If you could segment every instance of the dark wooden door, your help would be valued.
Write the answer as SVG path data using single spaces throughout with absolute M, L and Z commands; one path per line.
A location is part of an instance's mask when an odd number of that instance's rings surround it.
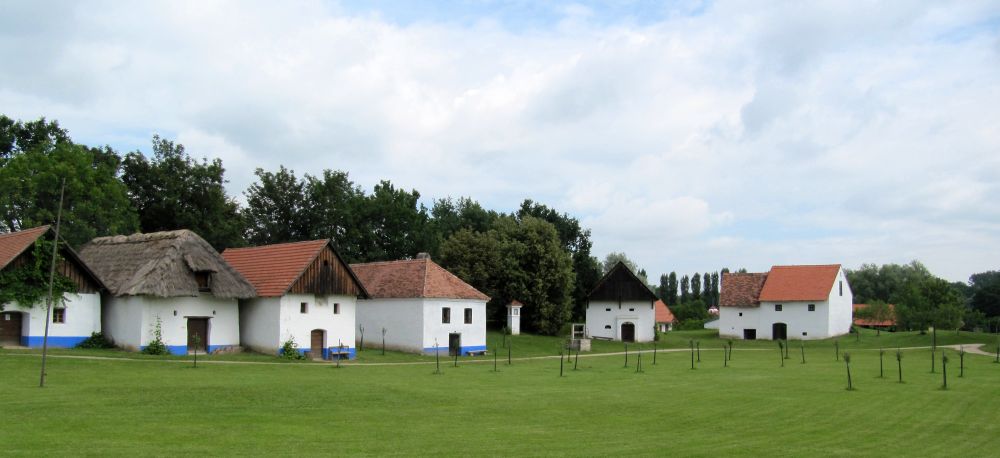
M 624 342 L 635 342 L 635 325 L 632 323 L 623 323 L 621 326 L 621 340 Z
M 188 337 L 187 341 L 188 351 L 190 352 L 197 348 L 198 352 L 205 352 L 208 347 L 208 318 L 188 318 L 187 326 L 188 330 Z M 196 342 L 195 335 L 199 338 L 196 346 L 195 340 Z
M 3 312 L 0 316 L 0 345 L 15 346 L 21 345 L 22 321 L 22 314 L 17 312 Z
M 452 356 L 460 355 L 461 351 L 461 333 L 449 333 L 449 355 Z
M 784 323 L 774 323 L 772 327 L 772 340 L 787 340 L 787 325 Z
M 320 329 L 316 329 L 311 331 L 311 346 L 310 344 L 311 357 L 315 359 L 319 359 L 323 357 L 323 352 L 325 336 L 325 331 Z

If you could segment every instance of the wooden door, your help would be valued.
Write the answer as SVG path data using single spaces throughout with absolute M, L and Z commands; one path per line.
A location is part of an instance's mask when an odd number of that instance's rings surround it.
M 187 344 L 189 353 L 190 352 L 197 348 L 198 351 L 204 353 L 208 347 L 208 318 L 188 318 L 187 323 L 188 335 Z M 195 343 L 195 336 L 199 337 L 197 345 Z
M 0 316 L 0 345 L 13 346 L 21 346 L 22 324 L 22 314 L 18 312 L 3 312 Z
M 325 331 L 320 329 L 316 329 L 311 331 L 311 342 L 310 349 L 312 358 L 317 359 L 323 358 L 323 354 L 325 335 Z
M 449 333 L 449 355 L 452 356 L 461 355 L 461 333 Z
M 630 323 L 623 323 L 621 326 L 621 340 L 624 342 L 635 342 L 635 324 L 628 322 Z
M 774 323 L 772 327 L 772 340 L 787 340 L 787 325 L 784 323 Z

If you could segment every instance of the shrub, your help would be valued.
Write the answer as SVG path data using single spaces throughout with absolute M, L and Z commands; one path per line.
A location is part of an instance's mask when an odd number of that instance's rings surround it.
M 114 348 L 114 345 L 107 339 L 105 337 L 102 332 L 93 332 L 91 336 L 79 343 L 76 347 L 84 349 L 107 349 Z
M 289 337 L 282 345 L 281 352 L 281 356 L 287 359 L 294 360 L 301 360 L 305 359 L 305 356 L 299 352 L 299 348 L 294 339 L 294 337 Z
M 704 325 L 705 321 L 698 319 L 691 319 L 682 321 L 676 323 L 676 330 L 699 330 L 704 329 Z
M 162 324 L 161 319 L 157 317 L 153 330 L 153 339 L 142 351 L 142 353 L 152 355 L 169 355 L 170 351 L 162 340 Z

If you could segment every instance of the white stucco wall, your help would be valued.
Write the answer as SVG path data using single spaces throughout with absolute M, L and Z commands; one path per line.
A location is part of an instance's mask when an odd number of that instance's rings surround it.
M 797 302 L 764 302 L 760 304 L 757 339 L 773 339 L 772 331 L 774 323 L 785 323 L 787 327 L 787 338 L 807 340 L 821 339 L 829 337 L 828 331 L 829 313 L 829 304 L 825 301 L 815 302 L 817 301 Z M 808 311 L 808 304 L 815 304 L 815 312 Z M 782 304 L 782 312 L 775 311 L 775 305 Z
M 840 269 L 830 294 L 828 303 L 830 308 L 828 335 L 831 336 L 843 335 L 848 333 L 853 322 L 853 294 L 843 269 Z
M 513 306 L 510 305 L 506 306 L 507 312 L 507 326 L 510 331 L 511 335 L 519 335 L 520 333 L 521 310 L 521 306 Z
M 99 294 L 85 294 L 67 293 L 61 306 L 57 304 L 56 308 L 65 307 L 65 323 L 50 323 L 48 345 L 52 347 L 73 347 L 93 333 L 101 331 L 101 302 Z M 46 310 L 44 302 L 28 307 L 14 302 L 4 306 L 5 311 L 22 313 L 22 344 L 32 347 L 40 347 L 45 334 L 45 322 Z
M 161 329 L 163 341 L 170 349 L 172 353 L 183 354 L 187 352 L 187 318 L 208 318 L 208 346 L 210 351 L 239 346 L 239 313 L 236 299 L 217 298 L 206 293 L 198 297 L 183 297 L 161 298 L 142 296 L 110 297 L 105 308 L 105 329 L 116 345 L 133 350 L 138 350 L 149 344 L 152 339 L 157 317 L 161 319 Z
M 743 329 L 753 329 L 757 330 L 757 338 L 761 338 L 760 322 L 759 315 L 760 313 L 759 308 L 753 307 L 720 307 L 719 332 L 721 337 L 743 339 Z
M 587 331 L 591 337 L 621 340 L 620 332 L 622 323 L 630 322 L 635 324 L 636 342 L 651 342 L 654 338 L 655 312 L 652 302 L 648 301 L 625 301 L 620 304 L 616 301 L 593 301 L 588 304 L 586 315 Z
M 324 296 L 318 295 L 290 294 L 281 297 L 280 324 L 280 331 L 279 340 L 273 348 L 278 348 L 286 339 L 293 338 L 301 350 L 306 350 L 310 348 L 312 330 L 319 329 L 326 331 L 326 340 L 323 348 L 336 346 L 341 343 L 348 349 L 355 348 L 356 300 L 353 296 L 339 295 L 332 295 Z M 307 313 L 301 313 L 301 303 L 307 303 Z M 334 304 L 339 304 L 339 314 L 334 314 Z
M 271 354 L 281 345 L 280 336 L 280 297 L 272 298 L 256 298 L 239 301 L 240 343 L 243 347 L 260 353 Z
M 386 328 L 386 348 L 411 352 L 428 353 L 434 351 L 435 337 L 439 346 L 446 352 L 448 347 L 449 332 L 461 332 L 461 345 L 464 351 L 478 351 L 486 347 L 486 301 L 467 300 L 406 298 L 405 299 L 374 299 L 358 301 L 357 312 L 357 325 L 365 327 L 365 346 L 368 348 L 381 346 L 381 328 Z M 444 306 L 451 308 L 451 319 L 449 324 L 441 323 L 441 310 Z M 464 308 L 471 308 L 473 316 L 472 324 L 464 324 Z

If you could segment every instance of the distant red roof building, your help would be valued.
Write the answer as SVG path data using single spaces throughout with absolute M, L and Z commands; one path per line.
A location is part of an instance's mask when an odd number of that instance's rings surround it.
M 336 289 L 341 293 L 345 292 L 365 296 L 361 281 L 338 256 L 328 240 L 319 240 L 287 243 L 245 248 L 231 248 L 222 253 L 222 258 L 254 285 L 259 297 L 280 297 L 289 292 L 310 268 L 322 257 L 330 264 L 336 264 L 326 275 L 341 276 L 344 285 Z M 330 251 L 324 255 L 324 251 L 328 246 Z
M 667 305 L 661 300 L 657 300 L 654 305 L 655 309 L 655 323 L 671 323 L 675 321 L 675 317 Z
M 489 300 L 490 298 L 428 258 L 420 259 L 368 263 L 351 265 L 352 269 L 361 281 L 371 298 L 432 298 Z
M 880 327 L 891 327 L 896 325 L 895 320 L 893 319 L 878 321 L 860 318 L 856 317 L 858 311 L 867 307 L 869 304 L 853 304 L 853 310 L 855 317 L 853 321 L 855 325 L 859 326 Z M 888 307 L 894 312 L 894 304 L 888 304 Z

